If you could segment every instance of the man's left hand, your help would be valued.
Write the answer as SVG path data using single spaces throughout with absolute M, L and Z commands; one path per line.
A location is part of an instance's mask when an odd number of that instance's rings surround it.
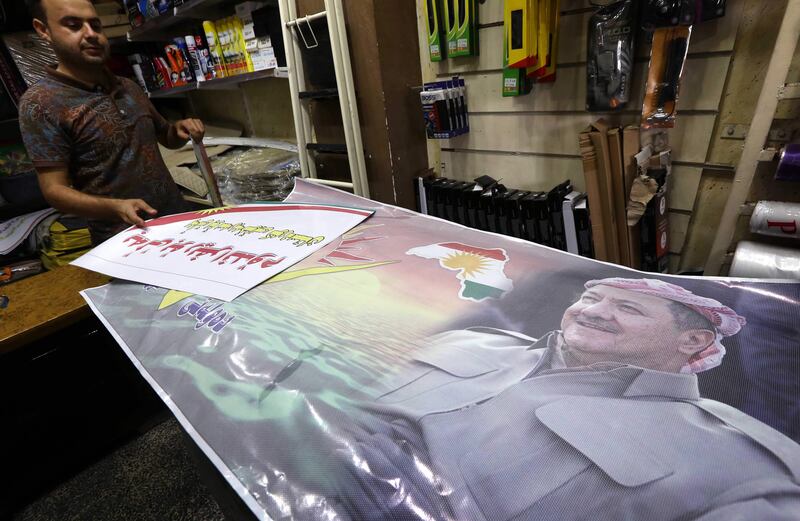
M 198 119 L 191 119 L 178 120 L 175 124 L 175 129 L 177 137 L 184 142 L 188 141 L 190 138 L 197 142 L 201 142 L 205 132 L 205 128 L 202 122 Z

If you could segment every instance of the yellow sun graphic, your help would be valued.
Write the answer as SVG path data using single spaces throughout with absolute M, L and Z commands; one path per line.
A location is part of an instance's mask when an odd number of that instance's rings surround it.
M 210 209 L 203 210 L 199 210 L 195 213 L 198 213 L 204 215 L 210 215 L 229 209 L 234 208 L 234 206 L 221 206 L 223 207 L 219 207 Z
M 465 276 L 470 276 L 482 272 L 489 265 L 483 257 L 471 253 L 461 252 L 452 254 L 442 260 L 442 265 L 447 268 L 455 270 L 462 269 Z

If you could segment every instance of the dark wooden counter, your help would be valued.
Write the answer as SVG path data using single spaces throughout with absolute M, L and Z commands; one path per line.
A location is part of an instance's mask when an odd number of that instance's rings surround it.
M 24 279 L 5 286 L 0 286 L 0 293 L 9 297 L 8 308 L 0 310 L 0 355 L 4 354 L 55 332 L 91 315 L 91 311 L 79 293 L 81 290 L 101 285 L 110 281 L 109 277 L 73 266 L 66 266 Z

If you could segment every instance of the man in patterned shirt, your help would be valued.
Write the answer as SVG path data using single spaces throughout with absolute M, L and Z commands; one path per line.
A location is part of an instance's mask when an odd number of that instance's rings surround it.
M 27 90 L 21 99 L 19 120 L 24 142 L 37 171 L 43 194 L 52 206 L 63 212 L 84 216 L 88 219 L 93 242 L 98 244 L 130 225 L 145 226 L 144 218 L 186 211 L 186 205 L 160 154 L 158 143 L 170 148 L 180 148 L 191 138 L 201 140 L 204 134 L 203 124 L 197 119 L 186 119 L 170 124 L 157 112 L 139 86 L 129 79 L 115 76 L 105 66 L 109 53 L 109 43 L 103 32 L 101 22 L 90 0 L 26 0 L 36 32 L 50 43 L 58 59 L 57 66 L 48 68 L 48 75 Z

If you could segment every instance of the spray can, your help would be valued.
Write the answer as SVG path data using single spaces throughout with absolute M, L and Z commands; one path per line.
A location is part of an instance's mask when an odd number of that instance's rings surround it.
M 178 37 L 173 40 L 180 53 L 183 60 L 184 69 L 180 76 L 188 83 L 195 80 L 192 63 L 191 61 L 186 43 L 183 38 Z
M 239 52 L 243 59 L 243 72 L 253 72 L 255 69 L 250 54 L 246 48 L 246 42 L 244 36 L 244 28 L 242 20 L 236 15 L 233 19 L 233 23 L 236 36 L 236 44 Z
M 212 61 L 216 77 L 221 78 L 226 77 L 226 70 L 224 58 L 220 46 L 219 39 L 215 25 L 212 21 L 203 21 L 203 27 L 210 57 Z
M 202 37 L 198 35 L 194 35 L 193 38 L 195 42 L 195 47 L 200 67 L 203 74 L 206 80 L 210 80 L 215 78 L 215 73 L 213 63 L 207 46 L 205 45 Z
M 158 17 L 159 13 L 157 8 L 153 2 L 153 0 L 138 0 L 138 4 L 139 10 L 145 18 L 149 18 Z
M 170 0 L 155 0 L 154 3 L 159 15 L 164 15 L 169 13 L 173 6 L 173 2 Z
M 145 21 L 144 14 L 140 10 L 139 4 L 138 0 L 125 0 L 125 6 L 128 18 L 130 23 L 133 28 L 138 27 L 142 25 Z
M 231 42 L 231 37 L 226 19 L 222 19 L 217 22 L 217 33 L 219 37 L 221 52 L 224 58 L 224 62 L 226 67 L 226 72 L 229 76 L 238 74 L 238 65 L 236 57 L 232 51 Z
M 156 71 L 156 75 L 157 80 L 162 87 L 163 88 L 170 88 L 174 86 L 171 78 L 170 69 L 165 59 L 160 56 L 155 56 L 153 62 L 154 68 Z
M 142 61 L 140 54 L 133 54 L 128 56 L 128 60 L 133 70 L 136 79 L 143 91 L 147 92 L 149 91 L 147 83 L 146 83 L 141 65 Z
M 195 39 L 193 35 L 188 35 L 184 37 L 184 44 L 186 48 L 195 78 L 198 82 L 206 80 L 205 72 L 203 71 L 195 42 Z

